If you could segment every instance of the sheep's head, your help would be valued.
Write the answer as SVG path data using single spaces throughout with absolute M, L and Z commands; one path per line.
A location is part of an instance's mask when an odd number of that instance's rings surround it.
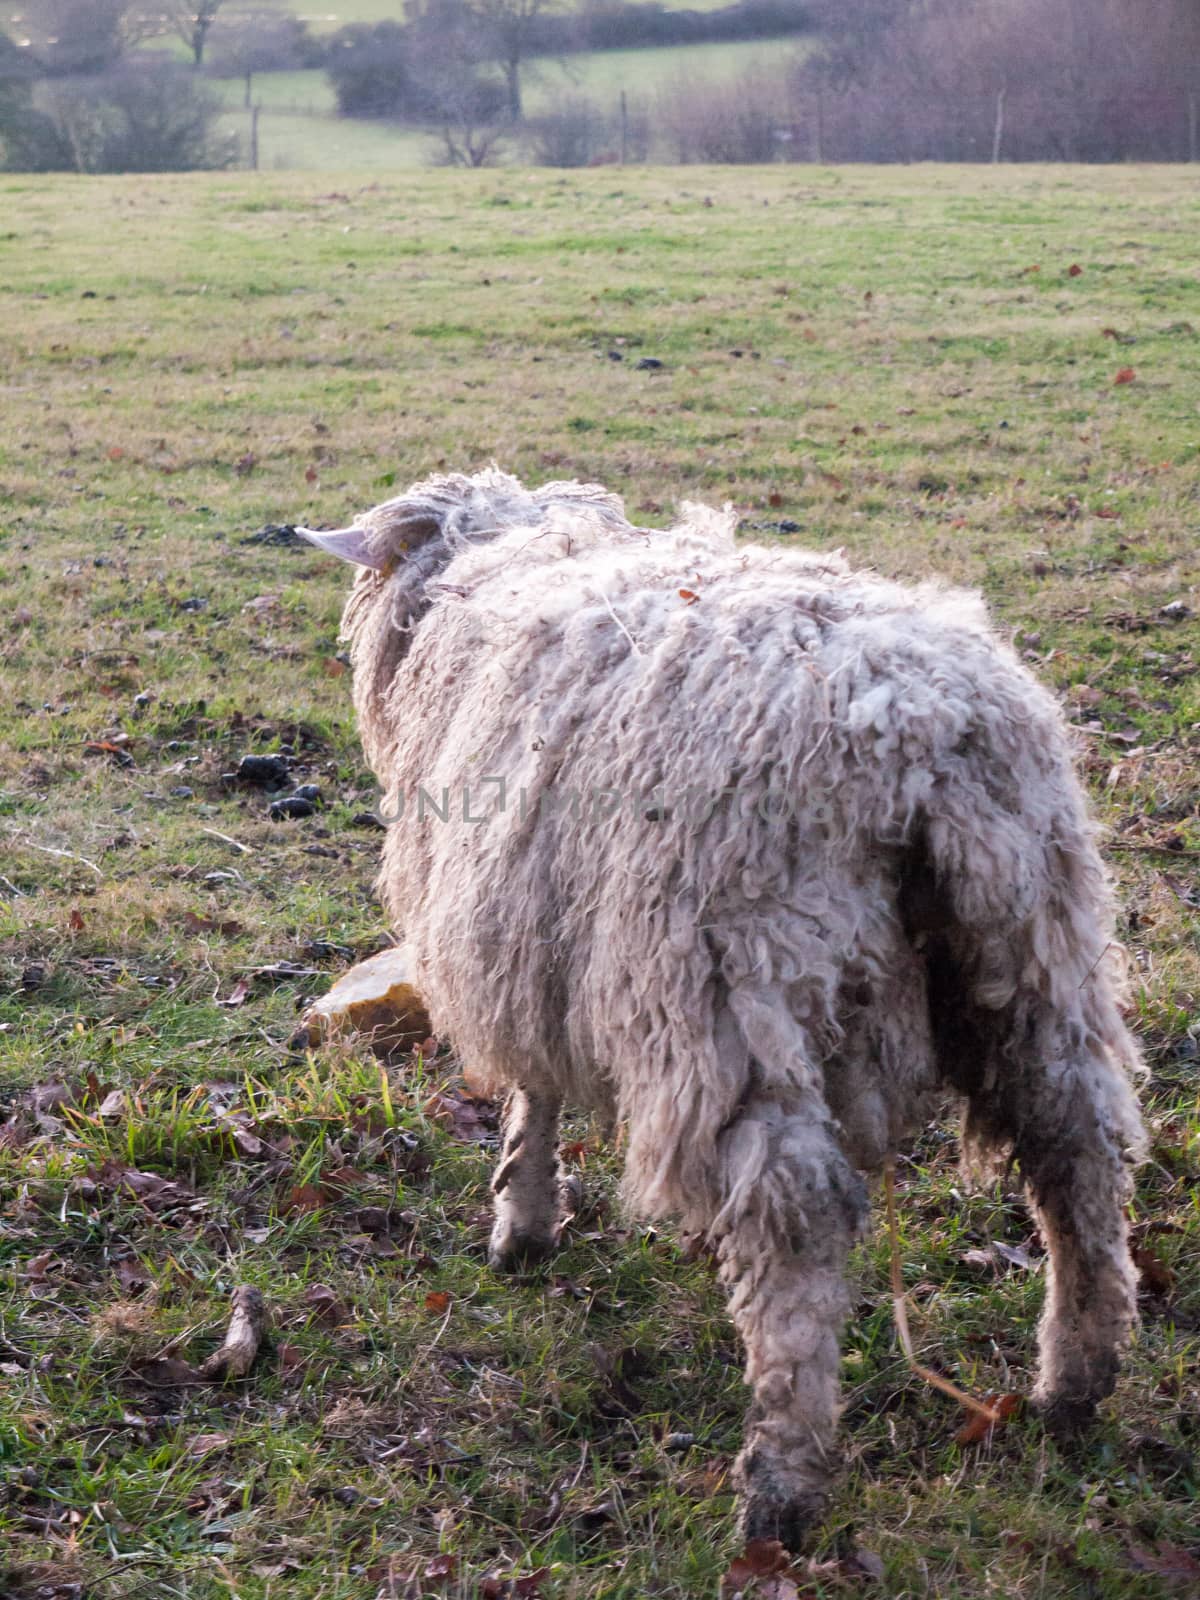
M 319 547 L 359 567 L 388 575 L 403 564 L 415 563 L 427 578 L 464 546 L 488 541 L 515 527 L 542 528 L 549 516 L 582 514 L 610 529 L 628 530 L 620 500 L 597 486 L 572 483 L 550 483 L 530 492 L 514 477 L 492 468 L 475 475 L 435 476 L 414 485 L 403 494 L 359 515 L 347 528 L 326 532 L 297 528 L 297 532 Z

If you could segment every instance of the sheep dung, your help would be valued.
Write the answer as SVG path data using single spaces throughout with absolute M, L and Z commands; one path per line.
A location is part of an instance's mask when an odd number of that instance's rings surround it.
M 405 1053 L 430 1036 L 431 1027 L 423 1001 L 412 983 L 413 958 L 404 945 L 379 952 L 350 969 L 306 1011 L 291 1045 L 298 1049 L 312 1048 L 329 1038 L 354 1033 L 365 1036 L 374 1053 L 386 1061 Z

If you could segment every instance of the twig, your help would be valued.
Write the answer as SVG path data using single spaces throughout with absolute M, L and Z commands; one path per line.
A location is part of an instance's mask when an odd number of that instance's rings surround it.
M 99 877 L 103 877 L 102 869 L 95 863 L 72 852 L 54 848 L 42 846 L 29 839 L 17 830 L 10 830 L 10 836 L 15 837 L 28 848 L 50 856 L 68 859 L 81 863 L 94 872 Z
M 606 593 L 600 589 L 600 597 L 613 621 L 619 630 L 627 639 L 634 654 L 639 657 L 644 654 L 629 631 L 617 615 Z
M 229 836 L 216 830 L 203 826 L 199 831 L 215 838 L 246 854 L 255 853 L 252 849 Z
M 222 1346 L 204 1362 L 199 1370 L 202 1379 L 239 1378 L 245 1376 L 256 1357 L 266 1324 L 266 1307 L 261 1291 L 251 1286 L 241 1285 L 233 1291 L 230 1323 Z
M 949 1380 L 923 1366 L 916 1360 L 907 1318 L 907 1304 L 903 1286 L 895 1200 L 894 1163 L 890 1157 L 883 1168 L 890 1240 L 890 1269 L 894 1317 L 902 1349 L 911 1369 L 928 1383 L 953 1398 L 961 1405 L 983 1416 L 993 1425 L 1003 1419 L 997 1410 L 960 1389 Z

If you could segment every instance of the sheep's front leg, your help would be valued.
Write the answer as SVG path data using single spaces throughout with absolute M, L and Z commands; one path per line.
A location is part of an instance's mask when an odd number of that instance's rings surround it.
M 813 1106 L 811 1115 L 789 1114 L 767 1101 L 748 1108 L 720 1142 L 726 1202 L 713 1227 L 722 1278 L 730 1293 L 730 1311 L 746 1349 L 746 1379 L 753 1391 L 743 1450 L 734 1469 L 747 1539 L 778 1539 L 791 1549 L 800 1548 L 807 1530 L 822 1518 L 836 1465 L 834 1442 L 838 1404 L 839 1340 L 850 1302 L 844 1276 L 848 1253 L 867 1216 L 865 1185 L 843 1156 L 823 1106 Z
M 1017 1138 L 1016 1149 L 1048 1252 L 1046 1300 L 1039 1328 L 1040 1371 L 1034 1397 L 1052 1425 L 1063 1432 L 1088 1421 L 1096 1405 L 1114 1388 L 1120 1356 L 1136 1318 L 1136 1272 L 1130 1257 L 1124 1208 L 1131 1191 L 1129 1164 L 1103 1110 L 1103 1096 L 1090 1104 L 1082 1089 L 1063 1117 L 1032 1120 Z
M 537 1095 L 519 1087 L 513 1090 L 505 1104 L 503 1153 L 491 1183 L 495 1202 L 495 1220 L 489 1247 L 489 1263 L 496 1271 L 512 1271 L 550 1256 L 558 1245 L 561 1178 L 557 1150 L 560 1102 L 555 1096 Z

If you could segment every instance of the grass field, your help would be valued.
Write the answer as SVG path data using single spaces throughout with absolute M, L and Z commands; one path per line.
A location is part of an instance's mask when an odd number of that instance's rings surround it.
M 384 122 L 338 117 L 332 83 L 323 70 L 256 74 L 252 84 L 253 99 L 262 107 L 259 124 L 260 166 L 263 170 L 362 171 L 376 172 L 427 165 L 439 142 L 433 136 Z M 623 90 L 632 107 L 653 107 L 658 95 L 682 83 L 722 82 L 808 48 L 804 40 L 792 38 L 650 49 L 578 53 L 529 61 L 522 74 L 526 114 L 533 119 L 567 98 L 586 94 L 599 110 L 614 116 Z M 245 87 L 241 79 L 214 80 L 208 85 L 229 107 L 221 125 L 248 146 L 250 115 L 244 108 Z
M 336 633 L 345 577 L 313 553 L 249 540 L 265 524 L 338 521 L 433 468 L 500 462 L 528 478 L 593 477 L 624 493 L 635 520 L 662 525 L 681 496 L 736 503 L 756 536 L 834 548 L 903 578 L 935 572 L 980 586 L 1036 671 L 1065 696 L 1125 902 L 1154 1145 L 1132 1210 L 1145 1290 L 1137 1349 L 1094 1434 L 1065 1452 L 1024 1416 L 975 1448 L 955 1444 L 956 1409 L 906 1372 L 892 1329 L 883 1238 L 864 1246 L 846 1354 L 845 1479 L 811 1562 L 775 1595 L 1144 1600 L 1197 1593 L 1198 1213 L 1200 488 L 1198 174 L 1182 169 L 773 170 L 658 171 L 90 179 L 0 178 L 0 1041 L 0 1595 L 101 1600 L 371 1600 L 378 1595 L 542 1594 L 550 1600 L 714 1595 L 737 1547 L 727 1475 L 742 1421 L 739 1355 L 706 1264 L 617 1208 L 618 1163 L 586 1125 L 569 1130 L 587 1206 L 547 1276 L 502 1283 L 482 1265 L 493 1112 L 460 1096 L 447 1054 L 389 1071 L 353 1049 L 290 1057 L 297 1005 L 386 934 L 371 888 L 379 835 L 355 821 L 375 798 L 357 743 Z M 922 1358 L 980 1392 L 1026 1390 L 1041 1289 L 1041 1245 L 1012 1185 L 964 1195 L 953 1124 L 929 1130 L 901 1172 L 902 1251 Z M 246 1379 L 222 1385 L 198 1380 L 241 1282 L 261 1287 L 273 1314 L 271 1339 Z M 285 751 L 326 802 L 312 818 L 271 822 L 265 794 L 223 779 L 246 751 Z

